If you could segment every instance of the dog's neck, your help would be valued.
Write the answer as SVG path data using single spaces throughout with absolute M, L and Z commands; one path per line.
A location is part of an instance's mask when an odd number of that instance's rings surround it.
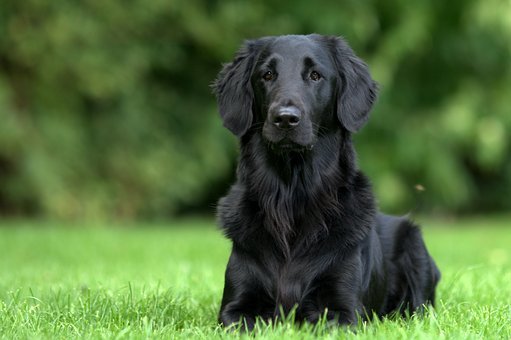
M 248 172 L 239 171 L 238 174 L 247 174 L 243 177 L 238 178 L 241 183 L 251 188 L 256 187 L 258 192 L 265 184 L 269 184 L 269 191 L 275 191 L 275 187 L 287 188 L 292 192 L 300 186 L 305 186 L 309 189 L 345 186 L 350 184 L 357 171 L 356 164 L 356 158 L 350 134 L 345 131 L 339 130 L 319 137 L 314 148 L 306 149 L 299 151 L 281 151 L 272 147 L 264 141 L 262 136 L 257 133 L 242 139 L 240 147 L 241 151 L 239 167 L 248 170 Z
M 337 195 L 341 187 L 350 187 L 357 171 L 355 167 L 355 154 L 349 134 L 338 132 L 322 136 L 317 142 L 316 147 L 311 150 L 305 150 L 301 153 L 293 152 L 276 152 L 269 147 L 258 134 L 251 136 L 241 143 L 241 151 L 239 167 L 244 169 L 237 174 L 246 174 L 246 176 L 238 178 L 240 184 L 244 185 L 247 193 L 258 193 L 258 197 L 251 197 L 263 213 L 263 223 L 267 231 L 271 233 L 281 249 L 286 253 L 290 253 L 290 242 L 298 235 L 306 235 L 313 238 L 318 236 L 311 233 L 328 232 L 328 220 L 340 214 Z M 306 225 L 315 225 L 314 230 L 301 230 Z

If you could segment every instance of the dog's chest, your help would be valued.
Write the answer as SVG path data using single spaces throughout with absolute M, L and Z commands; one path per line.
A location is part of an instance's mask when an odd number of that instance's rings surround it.
M 282 306 L 287 313 L 296 305 L 303 301 L 306 296 L 310 291 L 310 288 L 317 275 L 306 259 L 300 258 L 292 258 L 284 260 L 275 258 L 269 261 L 272 263 L 271 267 L 265 269 L 271 278 L 268 282 L 271 287 L 269 287 L 270 295 L 276 306 Z

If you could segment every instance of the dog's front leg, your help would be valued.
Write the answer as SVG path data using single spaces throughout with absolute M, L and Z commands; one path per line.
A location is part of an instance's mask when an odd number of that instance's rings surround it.
M 239 299 L 241 300 L 232 301 L 227 304 L 221 309 L 219 318 L 219 322 L 226 327 L 230 327 L 231 326 L 235 327 L 240 326 L 244 330 L 252 330 L 255 324 L 255 316 L 249 315 L 243 308 L 246 303 L 243 299 Z
M 225 283 L 222 301 L 219 316 L 219 322 L 226 327 L 236 325 L 240 325 L 242 329 L 247 330 L 253 329 L 257 317 L 265 317 L 267 313 L 265 306 L 266 296 L 262 288 L 262 284 L 257 277 L 253 275 L 254 269 L 251 263 L 241 256 L 234 250 L 229 260 L 225 275 Z
M 303 306 L 303 314 L 305 319 L 312 323 L 316 323 L 324 316 L 327 322 L 333 322 L 345 325 L 355 324 L 363 310 L 362 296 L 361 292 L 362 280 L 362 268 L 360 255 L 360 251 L 357 249 L 344 256 L 326 270 L 317 276 L 312 285 L 317 288 L 307 297 Z

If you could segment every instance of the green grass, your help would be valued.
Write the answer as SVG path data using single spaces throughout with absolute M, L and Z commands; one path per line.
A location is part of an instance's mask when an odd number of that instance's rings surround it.
M 238 332 L 227 333 L 216 325 L 216 317 L 223 284 L 223 273 L 230 248 L 229 244 L 213 226 L 211 222 L 177 222 L 171 227 L 165 224 L 107 228 L 107 225 L 68 226 L 34 222 L 0 222 L 0 337 L 8 338 L 184 338 L 223 338 L 240 337 Z M 387 338 L 464 339 L 511 338 L 511 218 L 494 218 L 457 222 L 422 222 L 426 241 L 443 274 L 438 293 L 438 306 L 421 317 L 370 322 L 350 329 L 334 327 L 306 325 L 300 328 L 289 322 L 272 326 L 260 325 L 255 332 L 258 337 L 270 339 L 357 338 Z

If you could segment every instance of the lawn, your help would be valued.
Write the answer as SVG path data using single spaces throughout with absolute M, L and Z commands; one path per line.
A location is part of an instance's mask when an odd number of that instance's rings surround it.
M 210 221 L 185 221 L 172 223 L 109 226 L 105 224 L 72 225 L 44 222 L 0 222 L 0 337 L 8 338 L 196 338 L 227 338 L 240 336 L 236 332 L 228 333 L 217 326 L 216 317 L 223 284 L 223 274 L 230 246 Z M 306 325 L 300 328 L 290 323 L 257 327 L 256 335 L 267 339 L 348 338 L 387 338 L 464 339 L 511 338 L 511 217 L 445 222 L 431 220 L 421 221 L 427 244 L 443 275 L 439 288 L 437 308 L 420 317 L 379 321 L 360 325 L 352 329 Z

